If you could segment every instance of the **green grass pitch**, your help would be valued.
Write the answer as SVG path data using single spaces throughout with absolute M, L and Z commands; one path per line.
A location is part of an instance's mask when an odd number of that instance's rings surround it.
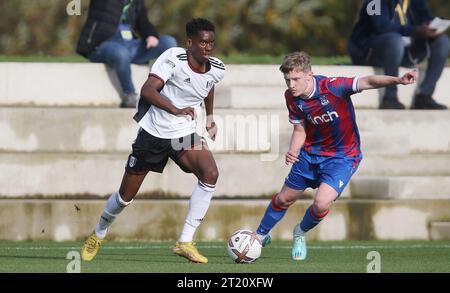
M 195 273 L 200 272 L 209 273 L 213 272 L 222 273 L 270 273 L 349 272 L 365 273 L 371 259 L 366 259 L 369 251 L 377 251 L 381 258 L 381 272 L 450 272 L 450 242 L 436 241 L 402 241 L 398 242 L 384 241 L 363 241 L 321 242 L 313 241 L 308 243 L 308 257 L 306 261 L 300 262 L 290 260 L 290 242 L 284 241 L 274 241 L 269 248 L 264 248 L 261 256 L 254 264 L 236 264 L 228 257 L 225 247 L 225 242 L 204 242 L 198 243 L 199 251 L 209 258 L 209 263 L 205 265 L 189 263 L 184 259 L 171 253 L 172 242 L 120 242 L 106 241 L 95 259 L 90 262 L 81 262 L 80 269 L 82 273 L 105 272 L 117 273 L 122 272 Z M 56 272 L 65 273 L 68 265 L 72 259 L 66 259 L 69 251 L 79 251 L 82 242 L 56 242 L 42 241 L 22 242 L 0 241 L 0 272 Z

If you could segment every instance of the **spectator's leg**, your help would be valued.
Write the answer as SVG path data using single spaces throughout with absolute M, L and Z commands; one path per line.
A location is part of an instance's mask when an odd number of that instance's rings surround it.
M 106 41 L 99 46 L 88 58 L 93 62 L 104 63 L 112 67 L 116 73 L 118 78 L 121 85 L 122 90 L 124 94 L 134 93 L 135 89 L 131 77 L 131 57 L 130 50 L 125 46 L 121 44 L 116 42 Z
M 362 49 L 358 47 L 350 40 L 349 40 L 347 44 L 348 52 L 351 58 L 353 66 L 354 65 L 365 65 L 366 62 L 364 54 L 362 51 Z
M 154 59 L 158 57 L 165 51 L 170 48 L 177 46 L 177 42 L 175 38 L 171 36 L 167 35 L 162 35 L 159 39 L 159 43 L 157 47 L 147 49 L 146 46 L 145 40 L 142 40 L 141 44 L 136 54 L 132 60 L 132 63 L 135 64 L 147 65 L 151 59 Z
M 441 75 L 446 63 L 450 47 L 450 42 L 447 35 L 441 35 L 433 40 L 429 40 L 430 50 L 430 57 L 429 57 L 424 79 L 419 86 L 416 94 L 413 99 L 412 109 L 446 109 L 446 106 L 438 103 L 432 98 L 436 84 Z
M 405 53 L 405 46 L 401 35 L 396 33 L 388 33 L 372 38 L 370 43 L 371 51 L 368 61 L 368 64 L 372 66 L 381 67 L 384 69 L 384 74 L 391 76 L 398 76 L 401 63 Z M 397 86 L 386 86 L 385 94 L 379 108 L 390 109 L 405 109 L 404 105 L 398 101 L 397 92 Z

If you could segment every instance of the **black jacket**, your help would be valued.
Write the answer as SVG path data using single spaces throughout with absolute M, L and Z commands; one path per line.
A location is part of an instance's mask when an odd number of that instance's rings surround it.
M 101 43 L 114 35 L 119 25 L 124 5 L 130 0 L 91 0 L 87 20 L 81 32 L 76 51 L 80 54 L 86 57 Z M 148 21 L 147 12 L 144 0 L 132 0 L 133 2 L 129 9 L 129 22 L 131 25 L 134 33 L 145 39 L 149 36 L 159 37 L 155 27 Z
M 426 0 L 410 0 L 410 4 L 407 13 L 412 24 L 406 26 L 402 26 L 394 23 L 395 10 L 398 0 L 383 0 L 379 1 L 380 5 L 380 15 L 368 15 L 366 8 L 371 3 L 376 3 L 369 0 L 365 0 L 360 11 L 358 20 L 354 27 L 349 40 L 349 49 L 351 57 L 356 57 L 353 55 L 360 55 L 358 59 L 359 59 L 365 55 L 369 49 L 369 42 L 372 37 L 391 32 L 395 32 L 404 36 L 409 36 L 414 35 L 417 26 L 430 21 L 434 19 L 428 6 Z

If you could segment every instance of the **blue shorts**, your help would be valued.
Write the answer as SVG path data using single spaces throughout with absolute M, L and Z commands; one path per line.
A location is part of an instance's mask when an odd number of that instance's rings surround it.
M 331 157 L 314 155 L 308 153 L 302 149 L 298 157 L 300 161 L 293 165 L 290 172 L 285 180 L 285 185 L 290 188 L 297 190 L 303 190 L 309 187 L 313 189 L 319 187 L 320 183 L 326 183 L 335 189 L 339 195 L 340 195 L 350 180 L 351 177 L 356 171 L 362 158 L 362 154 L 356 157 Z

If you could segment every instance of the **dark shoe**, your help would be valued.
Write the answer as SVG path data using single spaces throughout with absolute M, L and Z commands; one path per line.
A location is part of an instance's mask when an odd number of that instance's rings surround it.
M 397 97 L 383 97 L 382 101 L 379 107 L 381 109 L 395 109 L 400 110 L 405 109 L 405 106 L 403 104 L 399 102 Z
M 136 93 L 127 93 L 129 94 L 125 94 L 121 97 L 122 99 L 122 101 L 120 105 L 121 108 L 135 108 L 138 101 L 139 95 Z
M 430 96 L 418 94 L 416 94 L 413 99 L 413 103 L 412 104 L 411 109 L 420 109 L 439 110 L 443 110 L 447 109 L 447 106 L 438 103 Z

